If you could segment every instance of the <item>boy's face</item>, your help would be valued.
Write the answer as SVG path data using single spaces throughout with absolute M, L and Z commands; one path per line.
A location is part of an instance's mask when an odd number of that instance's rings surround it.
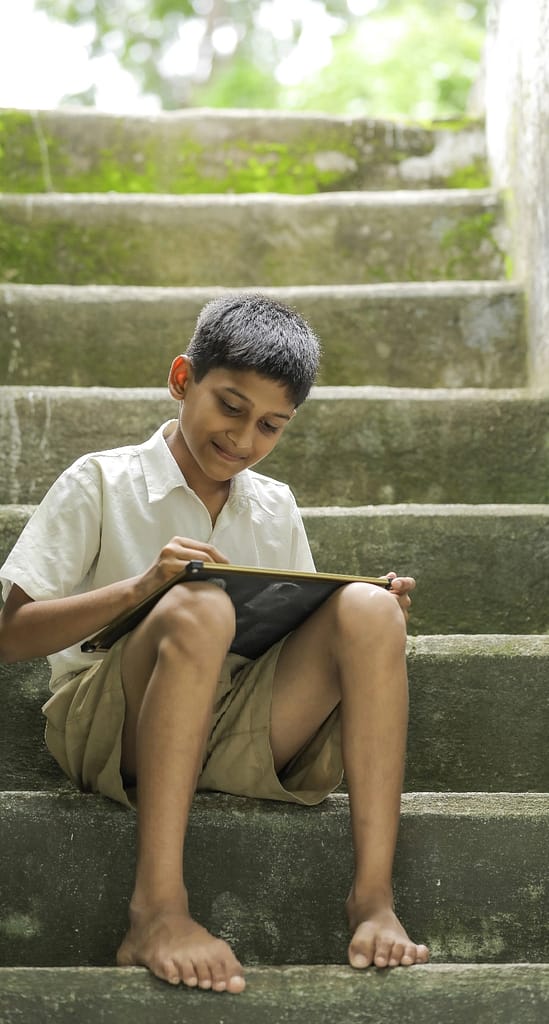
M 244 371 L 222 368 L 211 369 L 198 384 L 194 378 L 190 361 L 183 355 L 174 360 L 170 373 L 169 384 L 171 396 L 181 401 L 179 421 L 180 442 L 179 447 L 184 472 L 200 470 L 209 480 L 221 482 L 227 481 L 244 469 L 252 466 L 268 455 L 278 442 L 284 428 L 296 411 L 284 385 L 249 370 Z

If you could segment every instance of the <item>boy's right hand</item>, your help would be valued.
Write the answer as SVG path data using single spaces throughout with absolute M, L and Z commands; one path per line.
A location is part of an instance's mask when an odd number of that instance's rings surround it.
M 154 563 L 141 577 L 141 586 L 145 595 L 151 593 L 173 576 L 182 571 L 190 560 L 229 564 L 229 559 L 217 550 L 213 545 L 188 538 L 174 537 L 163 547 Z
M 84 593 L 55 599 L 35 601 L 14 583 L 0 614 L 0 661 L 10 662 L 48 655 L 80 642 L 103 628 L 116 617 L 127 611 L 149 596 L 160 586 L 183 569 L 190 560 L 197 559 L 203 561 L 226 563 L 230 561 L 212 545 L 187 538 L 174 537 L 163 547 L 155 561 L 143 574 Z

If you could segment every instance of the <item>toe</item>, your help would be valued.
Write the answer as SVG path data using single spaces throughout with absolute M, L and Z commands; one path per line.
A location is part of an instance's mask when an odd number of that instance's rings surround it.
M 387 967 L 391 958 L 393 943 L 386 939 L 380 937 L 376 945 L 374 960 L 375 966 L 381 968 Z
M 404 950 L 401 958 L 401 962 L 402 966 L 410 966 L 416 963 L 416 958 L 417 952 L 415 944 L 411 943 L 407 943 L 404 947 Z
M 197 959 L 195 962 L 195 968 L 198 981 L 198 987 L 202 989 L 207 990 L 212 988 L 212 977 L 209 963 L 205 960 L 201 960 Z
M 396 967 L 401 965 L 403 956 L 404 955 L 405 945 L 403 942 L 394 942 L 392 948 L 389 959 L 388 964 L 391 967 Z
M 356 933 L 349 946 L 348 955 L 351 966 L 357 969 L 363 969 L 369 966 L 373 963 L 374 955 L 374 941 L 372 935 L 367 928 L 362 928 L 360 938 Z
M 191 988 L 196 988 L 198 984 L 198 978 L 195 966 L 191 960 L 186 959 L 181 962 L 180 969 L 180 976 L 184 985 Z
M 181 980 L 180 972 L 177 964 L 169 957 L 164 959 L 158 959 L 151 963 L 151 969 L 156 976 L 172 985 L 178 985 Z
M 238 994 L 245 990 L 246 984 L 244 978 L 241 974 L 233 974 L 229 979 L 227 986 L 227 991 L 233 994 Z
M 226 990 L 228 981 L 226 964 L 222 959 L 214 962 L 211 966 L 212 987 L 214 991 L 221 992 Z
M 430 955 L 428 947 L 422 944 L 416 946 L 416 963 L 427 963 Z

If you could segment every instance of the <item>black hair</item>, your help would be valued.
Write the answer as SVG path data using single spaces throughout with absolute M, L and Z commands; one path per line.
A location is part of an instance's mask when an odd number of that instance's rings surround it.
M 219 297 L 206 304 L 199 315 L 194 333 L 186 352 L 192 364 L 194 376 L 198 383 L 212 368 L 224 367 L 239 370 L 252 370 L 263 376 L 284 384 L 296 407 L 305 400 L 316 377 L 320 356 L 320 344 L 309 324 L 296 311 L 265 295 L 252 293 L 241 293 Z

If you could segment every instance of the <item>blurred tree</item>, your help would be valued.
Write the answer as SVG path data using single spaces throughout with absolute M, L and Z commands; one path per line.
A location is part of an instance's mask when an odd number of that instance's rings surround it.
M 478 70 L 484 32 L 486 0 L 37 0 L 37 5 L 53 17 L 72 24 L 90 24 L 93 37 L 90 47 L 92 56 L 111 55 L 136 78 L 143 93 L 158 96 L 164 109 L 201 105 L 235 107 L 310 109 L 374 116 L 447 117 L 463 115 L 469 90 Z M 66 99 L 94 104 L 93 89 L 85 95 Z
M 478 72 L 484 33 L 483 28 L 467 14 L 466 20 L 455 16 L 455 4 L 438 3 L 435 7 L 419 0 L 399 3 L 387 3 L 384 10 L 368 17 L 335 40 L 333 57 L 330 64 L 287 91 L 284 106 L 300 109 L 319 109 L 327 112 L 374 116 L 390 115 L 420 119 L 461 117 L 467 110 L 469 94 Z

